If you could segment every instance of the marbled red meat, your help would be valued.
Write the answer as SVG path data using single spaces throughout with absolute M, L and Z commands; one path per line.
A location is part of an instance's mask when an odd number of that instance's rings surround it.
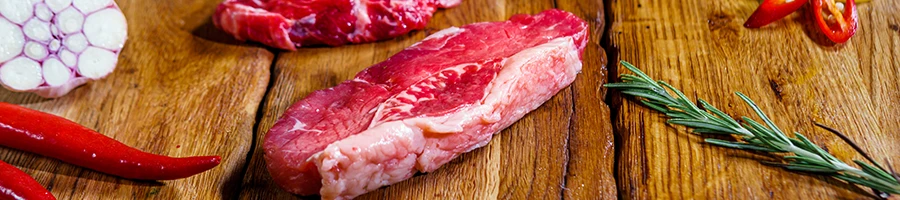
M 542 104 L 573 81 L 581 68 L 581 54 L 586 44 L 587 25 L 584 21 L 565 11 L 549 10 L 536 15 L 515 15 L 509 21 L 478 23 L 441 30 L 384 61 L 359 72 L 354 78 L 331 88 L 314 92 L 289 108 L 266 135 L 264 147 L 269 171 L 276 182 L 289 192 L 306 195 L 320 193 L 324 199 L 338 199 L 351 198 L 372 190 L 407 179 L 417 172 L 431 172 L 461 154 L 486 145 L 494 134 L 499 132 Z
M 411 31 L 424 28 L 437 8 L 446 8 L 458 5 L 461 0 L 226 0 L 219 5 L 213 18 L 216 26 L 240 40 L 252 40 L 277 48 L 292 50 L 302 46 L 323 45 L 337 46 L 349 43 L 363 43 L 393 38 Z

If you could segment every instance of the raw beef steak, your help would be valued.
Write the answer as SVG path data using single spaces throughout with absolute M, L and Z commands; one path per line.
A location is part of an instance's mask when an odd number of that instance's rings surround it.
M 362 71 L 352 80 L 346 81 L 334 87 L 314 92 L 288 109 L 267 134 L 264 146 L 269 172 L 277 183 L 289 192 L 306 195 L 320 193 L 324 199 L 338 199 L 351 198 L 369 191 L 410 178 L 417 172 L 431 172 L 461 154 L 486 145 L 495 133 L 499 132 L 542 104 L 573 81 L 581 69 L 581 54 L 586 44 L 587 24 L 572 14 L 558 10 L 548 10 L 536 15 L 515 15 L 509 21 L 479 23 L 445 29 L 433 34 L 384 61 Z
M 411 31 L 424 28 L 437 8 L 446 8 L 458 5 L 461 0 L 226 0 L 219 5 L 213 18 L 215 25 L 240 40 L 251 40 L 260 42 L 266 45 L 282 49 L 293 50 L 297 47 L 322 44 L 336 46 L 348 43 L 362 43 L 393 38 Z

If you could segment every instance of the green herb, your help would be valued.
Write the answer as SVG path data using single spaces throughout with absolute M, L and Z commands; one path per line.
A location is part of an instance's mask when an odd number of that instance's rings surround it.
M 646 106 L 663 113 L 669 118 L 667 123 L 681 125 L 692 128 L 694 133 L 718 134 L 738 136 L 739 140 L 733 141 L 710 138 L 704 139 L 706 143 L 730 148 L 777 153 L 782 156 L 786 163 L 774 163 L 789 170 L 827 174 L 837 179 L 871 188 L 884 199 L 887 195 L 883 193 L 900 194 L 900 183 L 897 173 L 890 173 L 837 131 L 817 124 L 842 137 L 868 159 L 873 165 L 857 160 L 853 160 L 860 168 L 853 167 L 839 160 L 829 153 L 811 142 L 800 133 L 793 133 L 794 138 L 788 137 L 751 99 L 739 92 L 735 93 L 754 110 L 763 123 L 758 122 L 748 117 L 742 117 L 742 124 L 702 99 L 698 99 L 696 104 L 691 102 L 681 91 L 662 81 L 655 81 L 630 63 L 622 61 L 622 65 L 635 74 L 621 74 L 622 82 L 605 84 L 605 87 L 619 89 L 621 93 L 637 97 Z

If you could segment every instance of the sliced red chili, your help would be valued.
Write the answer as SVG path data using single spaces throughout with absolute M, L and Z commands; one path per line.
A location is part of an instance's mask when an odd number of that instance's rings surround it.
M 18 200 L 16 199 L 39 200 L 54 200 L 55 198 L 52 194 L 31 177 L 17 168 L 4 162 L 0 161 L 0 199 L 11 199 Z
M 188 177 L 208 170 L 218 165 L 220 161 L 220 156 L 211 156 L 176 158 L 152 154 L 136 149 L 61 117 L 29 109 L 11 104 L 0 102 L 0 145 L 34 153 L 58 159 L 65 162 L 88 168 L 104 173 L 130 179 L 149 180 L 168 180 Z
M 855 2 L 854 0 L 847 0 L 847 2 L 843 8 L 843 13 L 840 9 L 834 1 L 835 0 L 813 0 L 812 5 L 812 10 L 815 16 L 816 21 L 819 28 L 829 39 L 837 43 L 843 43 L 849 40 L 850 37 L 854 35 L 858 27 L 858 15 Z
M 783 18 L 788 15 L 794 12 L 800 8 L 809 1 L 807 0 L 765 0 L 754 12 L 748 19 L 745 23 L 744 26 L 748 28 L 758 28 Z

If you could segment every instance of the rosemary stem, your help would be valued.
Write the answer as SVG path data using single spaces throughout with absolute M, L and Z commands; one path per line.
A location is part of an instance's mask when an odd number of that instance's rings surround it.
M 868 173 L 857 168 L 850 166 L 843 162 L 834 162 L 827 159 L 823 158 L 817 154 L 808 151 L 792 145 L 788 147 L 787 146 L 786 150 L 795 154 L 802 157 L 819 158 L 823 161 L 834 165 L 836 170 L 839 171 L 856 175 L 881 184 L 887 186 L 900 190 L 900 189 L 893 184 L 884 181 L 880 178 L 875 177 Z
M 883 181 L 883 179 L 875 177 L 868 173 L 859 169 L 853 167 L 841 162 L 836 162 L 838 163 L 833 163 L 839 170 L 848 173 L 854 174 L 858 176 L 863 177 L 867 179 L 895 189 L 900 190 L 900 187 L 898 187 L 894 184 Z
M 786 150 L 795 154 L 799 156 L 806 157 L 815 158 L 819 158 L 822 160 L 831 163 L 817 154 L 813 153 L 803 149 L 799 148 L 795 146 L 791 145 L 786 148 Z M 846 166 L 849 167 L 851 166 Z
M 743 127 L 741 127 L 736 131 L 740 134 L 738 135 L 747 136 L 756 136 L 750 132 L 750 131 Z
M 872 159 L 866 156 L 869 161 L 877 167 L 870 166 L 862 161 L 855 161 L 860 168 L 853 167 L 846 163 L 837 159 L 831 154 L 813 143 L 799 133 L 795 133 L 793 138 L 781 131 L 771 119 L 748 97 L 740 92 L 736 93 L 762 119 L 760 123 L 748 117 L 742 117 L 743 123 L 739 122 L 732 117 L 699 98 L 696 103 L 690 101 L 681 91 L 662 81 L 655 81 L 648 76 L 639 69 L 629 63 L 622 61 L 622 65 L 636 75 L 622 75 L 623 82 L 606 84 L 606 87 L 621 89 L 623 94 L 639 97 L 645 105 L 657 111 L 664 113 L 669 119 L 666 123 L 683 125 L 693 129 L 693 133 L 705 133 L 731 135 L 742 138 L 736 141 L 731 141 L 706 138 L 706 142 L 720 146 L 739 149 L 794 154 L 790 155 L 779 154 L 786 157 L 787 163 L 781 165 L 790 170 L 818 173 L 826 173 L 837 179 L 856 184 L 869 187 L 876 191 L 894 194 L 900 194 L 900 177 L 892 171 L 888 172 Z

